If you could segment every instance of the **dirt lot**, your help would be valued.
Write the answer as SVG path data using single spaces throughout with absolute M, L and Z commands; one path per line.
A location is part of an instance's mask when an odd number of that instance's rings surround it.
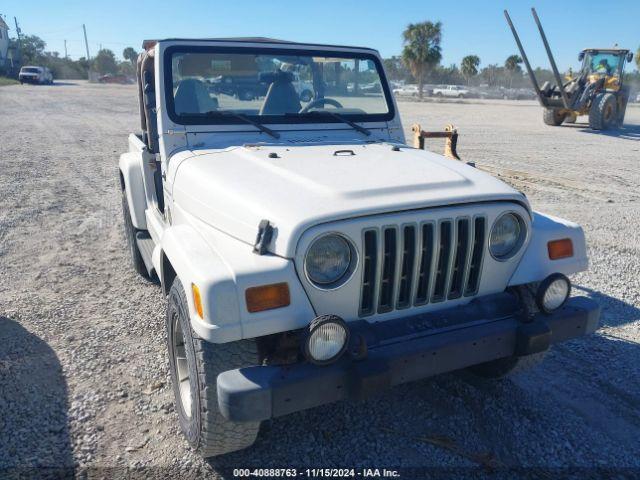
M 540 108 L 533 102 L 400 103 L 406 131 L 417 120 L 426 128 L 440 128 L 449 121 L 460 129 L 459 153 L 525 191 L 535 208 L 577 221 L 586 229 L 592 270 L 574 277 L 577 292 L 594 296 L 604 306 L 600 333 L 554 348 L 540 368 L 505 381 L 487 384 L 457 373 L 407 385 L 367 401 L 343 402 L 269 422 L 253 449 L 207 463 L 192 453 L 178 433 L 168 375 L 164 330 L 164 302 L 159 288 L 138 278 L 130 267 L 123 239 L 116 171 L 118 154 L 125 150 L 127 133 L 138 129 L 135 87 L 67 83 L 49 87 L 13 86 L 0 88 L 0 468 L 18 468 L 29 475 L 31 467 L 152 468 L 139 471 L 145 475 L 174 473 L 217 476 L 228 467 L 344 466 L 396 466 L 450 468 L 464 477 L 471 467 L 521 468 L 624 469 L 627 475 L 640 474 L 640 225 L 640 108 L 630 107 L 626 128 L 616 133 L 593 133 L 582 124 L 553 128 L 542 125 Z M 109 470 L 109 476 L 125 470 Z M 103 470 L 90 471 L 100 477 Z

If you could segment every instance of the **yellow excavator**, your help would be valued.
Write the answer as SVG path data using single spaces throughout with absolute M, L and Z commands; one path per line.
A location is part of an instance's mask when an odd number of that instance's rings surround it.
M 578 58 L 582 63 L 581 70 L 575 75 L 571 75 L 562 81 L 539 18 L 533 7 L 532 12 L 550 61 L 556 84 L 545 82 L 540 88 L 508 12 L 504 11 L 505 17 L 515 39 L 540 104 L 544 108 L 543 120 L 546 125 L 559 126 L 564 122 L 574 123 L 579 115 L 588 115 L 590 129 L 601 130 L 623 126 L 623 124 L 630 92 L 629 87 L 623 84 L 623 80 L 625 64 L 632 61 L 633 53 L 626 49 L 616 48 L 589 48 L 581 51 Z

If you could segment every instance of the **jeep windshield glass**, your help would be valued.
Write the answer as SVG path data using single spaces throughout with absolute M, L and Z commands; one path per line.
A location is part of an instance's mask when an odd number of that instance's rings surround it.
M 247 119 L 260 124 L 277 123 L 312 123 L 325 122 L 338 123 L 384 121 L 393 118 L 393 107 L 379 61 L 373 54 L 285 49 L 177 46 L 168 48 L 165 57 L 165 80 L 172 88 L 166 89 L 167 111 L 174 122 L 184 124 L 227 124 L 248 123 Z M 334 115 L 318 115 L 318 112 L 329 112 Z

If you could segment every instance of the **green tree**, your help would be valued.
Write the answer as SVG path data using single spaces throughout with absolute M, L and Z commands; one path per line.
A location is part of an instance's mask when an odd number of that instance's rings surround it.
M 135 77 L 136 73 L 134 65 L 133 65 L 128 61 L 123 61 L 118 64 L 118 73 L 129 77 Z
M 136 63 L 138 54 L 135 49 L 131 47 L 128 47 L 123 50 L 122 54 L 124 59 L 129 60 L 134 66 Z
M 640 72 L 640 48 L 639 46 L 636 52 L 635 59 L 636 66 Z
M 442 35 L 442 26 L 441 22 L 434 23 L 428 21 L 415 24 L 409 24 L 403 33 L 404 47 L 402 53 L 402 58 L 404 63 L 408 67 L 418 84 L 419 97 L 422 98 L 423 94 L 423 88 L 426 74 L 435 66 L 439 63 L 442 57 L 440 43 Z
M 478 74 L 478 68 L 480 64 L 480 58 L 476 55 L 468 55 L 463 58 L 461 64 L 461 71 L 467 82 L 468 85 L 471 78 Z
M 496 64 L 491 64 L 481 70 L 481 74 L 482 78 L 486 81 L 489 87 L 494 87 L 497 83 L 501 68 Z
M 505 60 L 505 64 L 504 66 L 508 73 L 510 81 L 509 86 L 512 86 L 514 76 L 522 71 L 520 65 L 523 61 L 521 57 L 517 55 L 511 55 Z
M 107 49 L 103 49 L 98 52 L 96 56 L 93 60 L 93 67 L 98 73 L 102 75 L 107 74 L 115 74 L 118 70 L 118 66 L 116 60 L 115 55 L 112 50 Z
M 19 44 L 23 65 L 41 63 L 46 45 L 46 42 L 36 35 L 25 35 L 20 40 Z

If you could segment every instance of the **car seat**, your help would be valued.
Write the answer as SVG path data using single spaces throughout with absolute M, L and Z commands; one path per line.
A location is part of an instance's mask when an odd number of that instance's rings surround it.
M 275 72 L 262 73 L 260 76 L 260 81 L 266 83 L 270 83 L 265 99 L 260 111 L 260 115 L 282 115 L 286 113 L 297 113 L 302 109 L 299 97 L 292 83 L 293 79 L 293 73 L 279 70 Z

